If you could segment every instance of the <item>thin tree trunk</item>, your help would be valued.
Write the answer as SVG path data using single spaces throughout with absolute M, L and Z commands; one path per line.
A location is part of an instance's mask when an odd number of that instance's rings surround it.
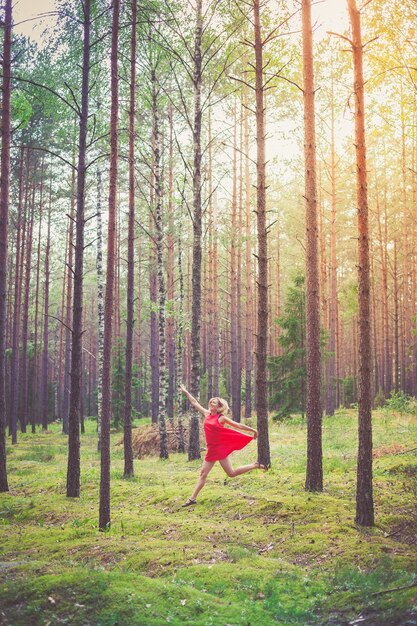
M 232 408 L 232 416 L 234 421 L 240 422 L 240 387 L 238 387 L 238 369 L 239 365 L 238 360 L 237 329 L 237 262 L 236 258 L 237 254 L 237 156 L 237 117 L 236 100 L 235 100 L 233 112 L 233 171 L 231 211 L 230 252 L 230 327 L 231 369 L 231 386 Z
M 172 106 L 170 106 L 169 113 L 169 154 L 168 195 L 168 230 L 167 245 L 168 249 L 167 268 L 167 295 L 170 306 L 170 312 L 167 321 L 167 331 L 166 335 L 167 351 L 168 377 L 167 404 L 167 415 L 173 425 L 174 415 L 174 400 L 175 378 L 175 351 L 174 328 L 174 221 L 173 198 L 173 172 L 174 160 L 173 149 L 174 145 L 173 136 L 173 113 Z
M 372 427 L 371 404 L 371 351 L 369 253 L 368 212 L 366 160 L 364 93 L 363 66 L 363 48 L 361 34 L 360 13 L 356 6 L 356 0 L 348 0 L 348 7 L 352 30 L 352 42 L 354 73 L 355 113 L 355 146 L 357 166 L 357 192 L 358 214 L 359 255 L 358 264 L 359 314 L 359 375 L 358 384 L 359 392 L 358 396 L 359 418 L 359 442 L 357 468 L 356 514 L 356 522 L 362 526 L 374 526 L 373 494 L 372 485 Z
M 257 147 L 257 223 L 258 245 L 258 317 L 256 363 L 256 403 L 258 434 L 258 461 L 266 466 L 270 466 L 270 454 L 268 424 L 267 364 L 268 312 L 268 261 L 266 215 L 266 171 L 265 148 L 265 119 L 263 73 L 263 46 L 261 34 L 260 15 L 260 0 L 254 0 L 255 72 L 255 76 Z
M 191 379 L 190 383 L 191 393 L 195 398 L 199 399 L 200 373 L 200 362 L 201 298 L 202 224 L 201 181 L 201 131 L 202 115 L 201 94 L 202 72 L 202 55 L 201 48 L 203 24 L 202 9 L 202 0 L 196 0 L 196 19 L 194 49 L 194 113 L 193 136 L 193 247 L 192 296 L 192 318 L 191 341 Z M 191 409 L 188 460 L 200 459 L 199 422 L 197 410 Z
M 117 185 L 118 163 L 118 47 L 119 13 L 120 4 L 118 0 L 113 0 L 112 33 L 111 62 L 111 103 L 110 126 L 110 163 L 109 186 L 109 204 L 106 283 L 105 296 L 105 322 L 103 352 L 103 381 L 102 385 L 103 397 L 101 455 L 100 494 L 99 521 L 99 529 L 105 531 L 110 525 L 110 429 L 111 407 L 111 373 L 112 351 L 112 318 L 114 298 L 115 248 Z
M 164 274 L 163 252 L 164 248 L 164 240 L 162 210 L 162 193 L 160 163 L 158 103 L 157 80 L 154 67 L 151 72 L 152 90 L 152 95 L 154 151 L 153 157 L 154 169 L 155 191 L 155 217 L 156 239 L 157 268 L 159 312 L 158 318 L 159 344 L 159 397 L 158 420 L 160 440 L 160 458 L 164 459 L 168 458 L 168 446 L 166 428 L 166 379 L 165 346 L 165 306 L 166 296 Z
M 80 497 L 80 447 L 79 416 L 81 396 L 82 368 L 82 345 L 83 281 L 84 239 L 84 214 L 86 167 L 86 155 L 89 87 L 90 57 L 90 0 L 84 0 L 84 18 L 83 29 L 84 33 L 81 101 L 81 110 L 79 122 L 79 147 L 77 173 L 76 243 L 75 244 L 75 260 L 73 278 L 73 315 L 71 353 L 71 382 L 69 412 L 68 468 L 67 469 L 67 497 Z
M 12 349 L 11 378 L 11 387 L 10 416 L 11 432 L 16 432 L 18 409 L 19 369 L 18 367 L 19 354 L 20 320 L 21 298 L 21 252 L 23 256 L 23 246 L 21 245 L 22 225 L 22 209 L 24 158 L 24 149 L 22 147 L 20 157 L 20 165 L 18 210 L 16 226 L 17 233 L 16 242 L 16 255 L 14 285 L 13 320 Z M 26 161 L 26 202 L 27 200 L 27 190 L 29 174 L 29 150 L 27 150 Z
M 33 238 L 35 199 L 33 193 L 30 210 L 30 215 L 27 233 L 27 237 L 25 259 L 25 283 L 23 309 L 22 330 L 22 342 L 20 372 L 20 412 L 19 419 L 21 426 L 22 432 L 26 432 L 26 427 L 28 404 L 28 359 L 27 355 L 28 335 L 29 302 L 30 290 L 31 266 L 31 258 Z M 34 412 L 32 406 L 32 432 L 34 432 Z M 12 443 L 16 443 L 16 433 L 12 434 Z
M 135 129 L 135 105 L 136 83 L 136 32 L 137 0 L 132 0 L 132 15 L 130 71 L 130 98 L 129 121 L 129 204 L 128 227 L 128 257 L 127 300 L 126 347 L 125 376 L 125 399 L 124 422 L 124 477 L 133 476 L 134 472 L 132 440 L 132 376 L 133 354 L 134 308 L 134 258 L 135 192 L 134 151 Z
M 336 166 L 335 143 L 334 137 L 335 133 L 333 76 L 332 78 L 331 131 L 331 216 L 330 239 L 330 295 L 329 318 L 329 350 L 330 354 L 327 360 L 328 365 L 327 370 L 327 386 L 328 392 L 326 395 L 326 414 L 330 416 L 334 414 L 335 410 L 336 382 L 336 338 L 338 322 L 337 315 L 337 253 L 336 249 L 337 237 L 337 207 L 336 184 Z
M 7 276 L 7 248 L 8 234 L 10 178 L 10 154 L 11 132 L 11 58 L 12 36 L 12 0 L 5 0 L 3 55 L 2 64 L 3 71 L 2 92 L 2 106 L 1 129 L 2 136 L 1 153 L 0 212 L 0 492 L 9 491 L 7 477 L 5 436 L 6 422 L 6 393 L 5 376 L 6 370 L 5 359 Z
M 48 428 L 48 354 L 49 332 L 49 298 L 50 266 L 49 262 L 50 250 L 51 228 L 51 188 L 50 193 L 48 213 L 47 232 L 47 236 L 45 254 L 45 272 L 44 295 L 44 326 L 43 331 L 44 335 L 43 344 L 42 363 L 41 386 L 41 392 L 40 405 L 41 409 L 40 416 L 43 430 L 46 431 Z
M 178 441 L 178 452 L 185 453 L 185 445 L 183 423 L 183 395 L 179 387 L 180 382 L 183 380 L 182 368 L 183 352 L 184 324 L 184 280 L 182 266 L 182 252 L 181 229 L 179 229 L 178 244 L 178 263 L 179 285 L 179 304 L 177 322 L 177 349 L 176 368 L 178 385 L 177 398 Z
M 246 295 L 245 314 L 245 418 L 249 419 L 252 414 L 252 346 L 253 336 L 252 321 L 252 279 L 251 262 L 252 258 L 251 249 L 251 211 L 250 188 L 249 151 L 249 128 L 247 108 L 248 106 L 248 98 L 247 89 L 245 85 L 243 107 L 244 123 L 244 143 L 245 165 L 245 265 L 245 291 Z
M 72 336 L 71 332 L 72 320 L 72 302 L 73 280 L 73 257 L 74 223 L 76 175 L 75 160 L 75 150 L 73 156 L 73 165 L 71 185 L 71 190 L 69 232 L 67 272 L 66 310 L 65 329 L 65 353 L 64 376 L 64 388 L 62 417 L 63 423 L 62 430 L 64 434 L 68 434 L 69 430 L 69 414 L 71 375 L 70 371 L 71 367 L 71 348 Z

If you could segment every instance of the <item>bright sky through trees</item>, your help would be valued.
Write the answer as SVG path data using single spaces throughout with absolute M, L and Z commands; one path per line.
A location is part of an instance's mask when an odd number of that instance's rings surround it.
M 40 43 L 42 37 L 42 33 L 47 26 L 51 26 L 55 20 L 53 16 L 45 17 L 43 14 L 54 11 L 55 5 L 54 0 L 20 0 L 14 4 L 14 13 L 15 31 L 26 35 Z M 344 0 L 322 0 L 313 4 L 312 10 L 313 22 L 315 25 L 315 39 L 324 37 L 327 30 L 338 31 L 346 30 L 348 21 L 346 8 Z

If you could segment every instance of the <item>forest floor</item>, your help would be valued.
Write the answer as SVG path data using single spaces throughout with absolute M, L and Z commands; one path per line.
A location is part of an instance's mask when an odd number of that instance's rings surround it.
M 269 472 L 255 471 L 230 480 L 216 464 L 195 507 L 181 508 L 196 482 L 200 462 L 188 462 L 185 455 L 173 454 L 166 462 L 153 457 L 135 461 L 135 478 L 123 480 L 123 453 L 120 433 L 112 433 L 112 524 L 107 533 L 98 532 L 99 456 L 96 451 L 95 421 L 87 421 L 87 432 L 81 438 L 81 498 L 66 498 L 66 439 L 57 423 L 46 433 L 20 435 L 17 446 L 8 445 L 9 493 L 0 494 L 0 624 L 16 626 L 48 625 L 151 626 L 188 624 L 198 626 L 338 625 L 361 624 L 380 626 L 417 625 L 417 417 L 378 411 L 374 413 L 374 491 L 376 527 L 367 529 L 354 526 L 357 415 L 352 409 L 323 420 L 324 490 L 321 494 L 305 493 L 306 424 L 300 417 L 270 426 L 272 468 Z M 257 457 L 254 442 L 233 457 L 234 466 L 250 462 Z

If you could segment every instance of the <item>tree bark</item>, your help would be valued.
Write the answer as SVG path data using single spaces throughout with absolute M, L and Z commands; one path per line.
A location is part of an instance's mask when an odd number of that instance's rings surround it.
M 112 33 L 111 60 L 111 103 L 110 126 L 110 163 L 109 186 L 109 204 L 106 283 L 105 296 L 105 321 L 103 351 L 103 381 L 102 385 L 103 397 L 101 453 L 100 495 L 99 518 L 99 529 L 104 532 L 110 525 L 110 429 L 111 407 L 111 374 L 112 352 L 112 320 L 114 297 L 115 249 L 117 188 L 118 158 L 118 40 L 120 0 L 113 0 Z
M 1 131 L 2 135 L 1 155 L 0 210 L 0 492 L 9 491 L 7 476 L 5 435 L 6 427 L 6 395 L 5 374 L 6 370 L 5 357 L 7 280 L 8 233 L 10 180 L 10 154 L 11 132 L 11 58 L 12 36 L 12 0 L 6 0 L 5 5 L 3 50 L 2 67 L 3 65 Z
M 201 293 L 202 235 L 201 171 L 201 135 L 202 113 L 201 97 L 202 79 L 202 53 L 201 49 L 203 24 L 202 9 L 202 0 L 196 0 L 196 19 L 194 49 L 194 77 L 193 81 L 194 93 L 193 153 L 193 247 L 192 282 L 192 318 L 191 341 L 191 379 L 190 383 L 191 393 L 195 398 L 199 399 L 200 373 L 200 365 Z M 200 459 L 199 420 L 197 411 L 193 408 L 191 412 L 190 423 L 188 460 Z
M 256 363 L 256 401 L 258 440 L 258 461 L 266 466 L 270 466 L 270 454 L 268 424 L 267 367 L 268 312 L 268 261 L 266 215 L 266 171 L 265 148 L 265 120 L 263 70 L 263 46 L 261 34 L 260 15 L 260 0 L 254 0 L 254 11 L 255 65 L 255 76 L 257 148 L 257 160 L 256 164 L 257 176 L 257 210 L 258 262 L 258 317 Z
M 43 430 L 46 431 L 48 428 L 48 355 L 49 333 L 49 307 L 50 265 L 49 260 L 50 252 L 51 228 L 51 189 L 50 194 L 48 211 L 47 232 L 47 238 L 45 252 L 45 271 L 44 294 L 44 317 L 43 340 L 42 366 L 41 375 L 41 387 L 40 408 L 41 406 L 40 416 Z
M 73 278 L 73 319 L 72 328 L 70 397 L 68 426 L 69 433 L 68 448 L 67 497 L 80 497 L 80 448 L 79 415 L 81 396 L 82 368 L 82 346 L 83 280 L 84 241 L 84 216 L 86 165 L 86 155 L 88 112 L 90 57 L 90 13 L 91 9 L 90 0 L 85 0 L 83 29 L 84 33 L 81 102 L 81 110 L 79 122 L 79 146 L 77 174 L 76 227 L 75 258 Z
M 154 151 L 153 155 L 155 190 L 155 219 L 156 241 L 157 267 L 158 299 L 158 321 L 159 353 L 158 357 L 159 363 L 159 386 L 158 421 L 160 440 L 160 458 L 164 459 L 168 458 L 168 446 L 166 428 L 166 366 L 165 359 L 166 355 L 165 350 L 165 305 L 166 297 L 163 260 L 164 240 L 162 208 L 162 196 L 159 137 L 159 120 L 157 79 L 154 67 L 151 72 L 152 92 L 153 134 L 154 141 L 153 146 Z
M 374 526 L 374 516 L 372 480 L 372 435 L 371 398 L 371 356 L 369 246 L 366 156 L 363 64 L 363 49 L 361 33 L 360 13 L 356 6 L 356 0 L 348 0 L 348 7 L 352 31 L 352 43 L 354 74 L 355 116 L 355 145 L 357 168 L 358 238 L 359 236 L 358 249 L 359 347 L 358 405 L 359 411 L 359 442 L 357 467 L 356 514 L 356 522 L 362 526 Z
M 124 477 L 133 476 L 134 472 L 132 440 L 132 376 L 133 354 L 134 306 L 134 263 L 135 209 L 135 183 L 134 160 L 135 120 L 136 69 L 136 34 L 137 0 L 132 0 L 132 15 L 130 73 L 130 97 L 129 120 L 129 203 L 128 226 L 128 257 L 127 300 L 126 347 L 125 376 L 125 398 L 124 421 Z
M 305 136 L 304 140 L 305 162 L 306 238 L 306 357 L 307 379 L 307 452 L 306 491 L 322 491 L 323 487 L 322 452 L 322 418 L 321 395 L 320 313 L 320 299 L 318 265 L 317 196 L 316 191 L 316 149 L 315 124 L 313 47 L 311 19 L 311 0 L 302 0 L 303 49 L 304 89 L 304 126 Z

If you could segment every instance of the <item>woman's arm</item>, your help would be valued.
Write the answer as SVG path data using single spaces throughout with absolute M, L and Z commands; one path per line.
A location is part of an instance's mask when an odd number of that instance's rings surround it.
M 180 383 L 179 388 L 187 397 L 194 408 L 198 411 L 205 417 L 209 414 L 209 411 L 200 405 L 198 401 L 191 395 L 185 387 L 185 386 L 181 384 Z
M 223 424 L 227 424 L 233 427 L 234 429 L 253 434 L 253 438 L 256 439 L 257 437 L 257 430 L 248 426 L 247 425 L 236 422 L 224 416 L 220 416 L 218 421 Z

